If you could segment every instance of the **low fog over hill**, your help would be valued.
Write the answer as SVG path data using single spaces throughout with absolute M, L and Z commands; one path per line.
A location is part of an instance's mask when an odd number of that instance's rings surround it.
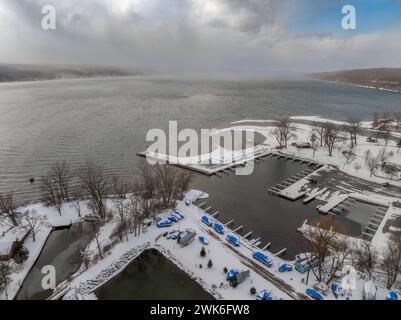
M 101 66 L 57 65 L 39 65 L 17 64 L 0 64 L 0 82 L 27 81 L 43 80 L 64 79 L 99 77 L 125 76 L 141 74 L 139 72 L 115 67 Z

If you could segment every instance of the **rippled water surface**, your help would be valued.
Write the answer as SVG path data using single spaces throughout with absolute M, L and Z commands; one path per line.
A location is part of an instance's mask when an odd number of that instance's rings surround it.
M 233 121 L 244 119 L 267 119 L 285 115 L 320 115 L 342 120 L 352 113 L 368 120 L 373 111 L 399 111 L 401 95 L 356 87 L 307 80 L 193 80 L 184 78 L 147 76 L 143 77 L 69 80 L 0 84 L 0 192 L 14 191 L 20 201 L 38 198 L 38 179 L 57 160 L 67 160 L 73 168 L 77 168 L 88 160 L 104 166 L 110 172 L 134 175 L 138 159 L 136 153 L 145 149 L 148 144 L 145 140 L 147 130 L 154 128 L 167 129 L 169 120 L 178 120 L 180 128 L 221 128 Z M 32 186 L 28 181 L 30 177 L 35 177 L 36 181 Z

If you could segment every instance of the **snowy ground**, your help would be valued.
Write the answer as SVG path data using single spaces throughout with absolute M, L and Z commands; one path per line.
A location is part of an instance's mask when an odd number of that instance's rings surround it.
M 80 221 L 81 219 L 68 202 L 62 205 L 62 217 L 54 207 L 46 207 L 39 203 L 35 203 L 24 207 L 18 208 L 17 212 L 24 212 L 27 210 L 34 210 L 44 218 L 44 222 L 40 230 L 36 236 L 36 242 L 30 237 L 25 241 L 24 245 L 29 251 L 29 257 L 23 264 L 18 266 L 17 270 L 12 274 L 12 281 L 7 291 L 9 299 L 13 299 L 17 293 L 23 281 L 39 256 L 44 246 L 49 235 L 54 228 L 71 225 L 73 223 Z M 22 231 L 22 227 L 13 228 L 7 232 L 6 231 L 10 228 L 9 224 L 4 221 L 0 226 L 0 235 L 4 231 L 5 235 L 0 237 L 0 242 L 4 242 L 6 238 L 15 240 L 14 234 Z M 86 201 L 83 201 L 81 206 L 82 210 L 81 215 L 84 216 L 90 213 L 86 205 Z M 5 299 L 4 292 L 0 294 L 0 300 Z

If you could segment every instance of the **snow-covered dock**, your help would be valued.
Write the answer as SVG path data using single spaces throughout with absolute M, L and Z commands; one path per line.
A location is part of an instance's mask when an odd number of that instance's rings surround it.
M 332 209 L 336 207 L 339 204 L 343 202 L 347 199 L 349 198 L 349 194 L 342 194 L 337 197 L 335 197 L 331 200 L 318 208 L 318 211 L 323 214 L 330 214 Z
M 271 147 L 266 145 L 258 145 L 253 148 L 231 152 L 229 156 L 223 155 L 217 151 L 194 158 L 189 157 L 183 158 L 147 151 L 137 153 L 138 156 L 156 161 L 160 161 L 163 163 L 167 163 L 194 171 L 200 173 L 211 176 L 211 175 L 228 174 L 232 171 L 234 171 L 238 168 L 242 168 L 246 166 L 248 162 L 257 161 L 270 155 L 271 151 Z

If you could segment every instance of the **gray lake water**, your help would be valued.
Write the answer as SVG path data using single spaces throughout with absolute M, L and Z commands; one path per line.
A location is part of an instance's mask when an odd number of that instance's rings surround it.
M 143 76 L 139 77 L 69 80 L 0 84 L 0 193 L 14 192 L 19 202 L 37 200 L 40 196 L 38 179 L 58 160 L 66 160 L 74 170 L 89 160 L 104 167 L 108 173 L 117 173 L 135 181 L 139 159 L 135 153 L 145 150 L 149 144 L 145 139 L 147 131 L 154 128 L 167 129 L 169 120 L 177 120 L 179 129 L 221 128 L 228 126 L 230 122 L 245 119 L 269 119 L 292 115 L 316 115 L 341 120 L 353 115 L 369 121 L 373 112 L 390 112 L 399 111 L 401 94 L 366 89 L 353 86 L 301 79 L 291 80 L 197 80 L 179 77 Z M 318 217 L 315 208 L 317 201 L 305 206 L 299 202 L 292 202 L 267 194 L 267 187 L 275 184 L 301 170 L 297 165 L 267 160 L 257 165 L 253 175 L 242 177 L 231 175 L 220 178 L 196 175 L 193 186 L 204 190 L 211 194 L 210 204 L 222 213 L 220 217 L 225 222 L 234 218 L 237 224 L 242 224 L 264 243 L 272 241 L 272 251 L 288 248 L 287 257 L 291 258 L 300 250 L 295 229 L 307 218 L 312 219 Z M 159 257 L 143 258 L 148 267 L 138 273 L 134 262 L 121 276 L 97 292 L 100 298 L 132 298 L 163 297 L 164 292 L 168 299 L 179 298 L 184 292 L 188 298 L 210 298 L 204 291 L 190 283 L 187 276 L 180 273 Z M 46 298 L 50 293 L 40 290 L 41 265 L 55 263 L 60 269 L 59 280 L 63 279 L 79 266 L 77 254 L 86 241 L 86 236 L 73 230 L 63 230 L 52 233 L 39 259 L 23 285 L 18 298 Z M 169 277 L 173 274 L 173 281 L 161 279 L 163 286 L 158 286 L 157 282 L 138 293 L 127 279 L 133 279 L 134 283 L 141 284 L 144 279 L 151 279 L 154 274 L 154 269 Z M 359 233 L 360 225 L 348 219 L 351 229 Z M 37 179 L 33 185 L 28 182 L 31 177 Z M 181 287 L 172 289 L 182 283 Z
M 300 172 L 305 169 L 316 169 L 316 167 L 310 167 L 306 164 L 278 159 L 274 157 L 267 157 L 255 164 L 254 172 L 250 175 L 244 176 L 237 176 L 233 172 L 227 175 L 208 177 L 201 175 L 197 175 L 193 183 L 194 187 L 209 193 L 210 198 L 198 201 L 208 203 L 203 208 L 211 206 L 210 214 L 220 210 L 218 218 L 223 224 L 234 219 L 234 223 L 229 226 L 233 230 L 240 226 L 244 226 L 239 235 L 246 235 L 249 231 L 253 232 L 249 239 L 260 238 L 261 243 L 259 247 L 263 248 L 267 243 L 271 242 L 269 249 L 274 253 L 286 248 L 287 250 L 283 258 L 290 260 L 294 259 L 295 255 L 305 250 L 305 242 L 297 230 L 306 219 L 310 222 L 317 220 L 320 216 L 315 207 L 323 202 L 315 200 L 305 205 L 302 200 L 290 201 L 269 193 L 267 189 Z M 336 217 L 346 225 L 349 234 L 357 236 L 361 234 L 361 225 L 345 217 Z
M 52 290 L 44 290 L 41 284 L 42 279 L 45 275 L 41 273 L 42 268 L 47 265 L 53 265 L 56 271 L 56 283 L 58 284 L 66 279 L 81 267 L 82 259 L 81 252 L 88 244 L 92 237 L 92 233 L 88 225 L 84 223 L 77 223 L 68 228 L 61 228 L 53 230 L 49 236 L 43 249 L 37 260 L 25 279 L 15 299 L 43 300 L 47 298 L 52 294 Z
M 169 120 L 177 120 L 180 128 L 219 128 L 227 126 L 230 122 L 245 119 L 268 119 L 288 115 L 318 115 L 343 120 L 349 115 L 355 115 L 369 120 L 373 111 L 399 111 L 401 94 L 366 89 L 353 86 L 301 79 L 293 80 L 197 80 L 179 77 L 155 76 L 142 76 L 123 78 L 89 79 L 0 84 L 0 192 L 14 191 L 19 201 L 36 200 L 39 195 L 38 181 L 31 185 L 28 181 L 30 177 L 40 178 L 56 160 L 67 160 L 73 168 L 77 168 L 87 161 L 92 161 L 105 167 L 108 171 L 134 177 L 139 159 L 135 154 L 143 150 L 150 144 L 144 140 L 148 130 L 154 128 L 167 129 Z

